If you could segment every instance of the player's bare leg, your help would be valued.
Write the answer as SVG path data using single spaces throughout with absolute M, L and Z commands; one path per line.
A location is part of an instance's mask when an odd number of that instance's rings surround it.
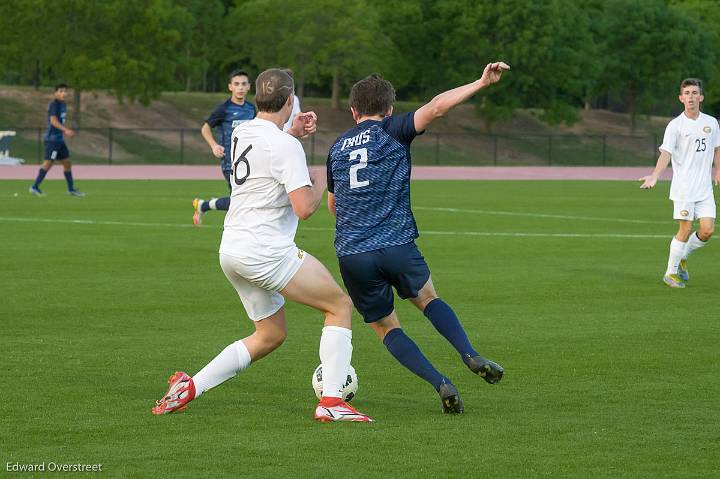
M 491 384 L 497 384 L 502 378 L 505 370 L 498 364 L 485 358 L 476 351 L 470 343 L 464 328 L 450 306 L 441 300 L 436 293 L 431 276 L 418 293 L 417 297 L 409 299 L 417 308 L 425 314 L 439 333 L 443 335 L 458 352 L 469 369 Z
M 286 298 L 312 307 L 324 313 L 325 320 L 320 343 L 320 358 L 323 369 L 323 379 L 324 387 L 323 396 L 315 411 L 315 419 L 322 422 L 343 421 L 372 422 L 371 418 L 357 411 L 343 401 L 341 391 L 351 362 L 352 348 L 351 339 L 352 335 L 351 328 L 352 303 L 349 297 L 342 291 L 329 272 L 319 261 L 309 254 L 305 253 L 306 257 L 300 268 L 291 280 L 280 293 Z
M 184 372 L 177 372 L 170 378 L 168 391 L 156 404 L 152 411 L 154 415 L 166 414 L 184 410 L 189 402 L 198 397 L 205 392 L 221 384 L 230 379 L 253 363 L 266 356 L 283 344 L 287 334 L 287 328 L 285 320 L 284 308 L 280 308 L 277 312 L 266 318 L 255 322 L 255 332 L 249 336 L 228 346 L 192 378 Z
M 678 276 L 685 282 L 689 282 L 689 273 L 687 263 L 688 256 L 696 250 L 704 246 L 714 234 L 715 218 L 709 217 L 699 218 L 699 227 L 695 232 L 689 235 L 683 257 L 680 262 L 678 268 Z

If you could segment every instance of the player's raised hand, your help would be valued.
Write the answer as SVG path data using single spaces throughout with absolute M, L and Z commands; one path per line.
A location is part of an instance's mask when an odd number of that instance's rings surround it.
M 305 122 L 303 130 L 305 135 L 311 134 L 317 132 L 317 116 L 315 112 L 312 111 L 299 114 L 305 116 Z
M 656 184 L 658 180 L 651 175 L 648 176 L 645 176 L 640 178 L 638 181 L 643 181 L 643 184 L 639 187 L 642 189 L 649 189 L 653 188 Z
M 224 155 L 224 147 L 221 145 L 217 144 L 212 147 L 212 151 L 214 155 L 218 158 L 222 158 Z
M 501 77 L 503 71 L 510 70 L 510 66 L 505 63 L 500 61 L 487 64 L 483 72 L 482 76 L 480 80 L 486 85 L 490 85 L 499 81 Z

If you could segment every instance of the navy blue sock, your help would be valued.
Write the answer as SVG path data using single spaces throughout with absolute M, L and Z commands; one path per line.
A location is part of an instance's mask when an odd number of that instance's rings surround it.
M 429 319 L 438 332 L 446 338 L 458 352 L 464 360 L 479 355 L 470 343 L 466 333 L 459 320 L 450 306 L 439 298 L 436 298 L 427 305 L 424 311 L 425 316 Z
M 68 186 L 68 191 L 72 191 L 74 190 L 74 186 L 72 173 L 69 169 L 68 171 L 64 171 L 64 175 Z
M 216 199 L 216 209 L 218 210 L 222 210 L 226 211 L 229 210 L 230 202 L 230 197 L 225 197 L 221 198 Z
M 210 201 L 203 201 L 200 208 L 201 212 L 207 212 L 209 209 L 210 211 Z
M 430 383 L 438 391 L 442 383 L 451 383 L 448 379 L 438 372 L 423 354 L 415 343 L 405 334 L 401 328 L 396 328 L 387 333 L 383 341 L 387 349 L 396 359 L 400 363 L 416 375 Z
M 41 183 L 44 179 L 47 173 L 47 170 L 43 168 L 40 168 L 34 183 L 33 186 L 34 188 L 38 188 Z

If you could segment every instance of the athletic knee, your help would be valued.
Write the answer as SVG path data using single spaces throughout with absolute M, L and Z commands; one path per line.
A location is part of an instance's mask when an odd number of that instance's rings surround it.
M 271 334 L 262 334 L 260 338 L 263 346 L 266 351 L 269 352 L 273 351 L 281 346 L 284 342 L 287 336 L 287 331 L 283 330 L 279 330 L 274 332 Z
M 709 240 L 712 236 L 714 232 L 714 226 L 710 226 L 708 227 L 701 228 L 697 231 L 697 235 L 700 240 L 705 242 Z

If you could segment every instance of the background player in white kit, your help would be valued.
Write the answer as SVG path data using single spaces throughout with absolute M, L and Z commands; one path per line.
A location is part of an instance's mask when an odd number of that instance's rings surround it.
M 319 261 L 296 246 L 294 240 L 299 217 L 306 219 L 316 210 L 324 194 L 324 186 L 311 181 L 303 148 L 297 139 L 282 131 L 283 124 L 289 119 L 293 106 L 294 87 L 292 78 L 281 69 L 270 69 L 260 74 L 256 81 L 257 118 L 237 126 L 232 135 L 231 205 L 225 220 L 220 252 L 220 264 L 226 276 L 236 289 L 248 315 L 254 322 L 256 330 L 253 334 L 228 346 L 214 359 L 192 378 L 184 372 L 177 372 L 170 378 L 168 391 L 151 411 L 157 415 L 184 409 L 188 402 L 227 380 L 279 347 L 287 335 L 284 306 L 284 297 L 312 307 L 325 313 L 325 326 L 322 331 L 319 354 L 323 368 L 323 396 L 315 411 L 315 419 L 322 422 L 339 421 L 373 421 L 342 401 L 341 391 L 351 360 L 351 326 L 352 302 Z M 314 129 L 315 113 L 300 113 L 294 121 L 304 123 L 307 129 Z
M 662 279 L 665 284 L 674 288 L 684 288 L 689 278 L 687 267 L 687 258 L 695 250 L 705 245 L 713 234 L 716 215 L 716 208 L 713 191 L 713 160 L 715 165 L 714 184 L 720 184 L 720 128 L 716 119 L 701 112 L 700 107 L 704 99 L 702 83 L 699 79 L 689 78 L 681 82 L 679 100 L 685 107 L 683 112 L 669 123 L 666 129 L 657 164 L 651 175 L 640 178 L 642 189 L 653 188 L 661 175 L 671 161 L 673 174 L 669 198 L 674 202 L 674 219 L 678 220 L 679 230 L 671 242 L 667 271 Z M 699 228 L 693 234 L 693 223 L 695 219 L 699 220 Z

